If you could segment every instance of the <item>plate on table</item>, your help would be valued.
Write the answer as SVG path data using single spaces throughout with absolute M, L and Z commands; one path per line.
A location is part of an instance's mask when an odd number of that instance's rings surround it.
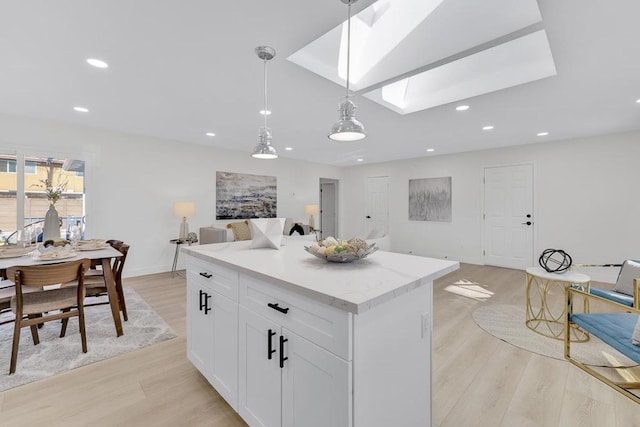
M 47 253 L 43 253 L 35 257 L 34 256 L 34 260 L 39 261 L 54 261 L 70 259 L 76 257 L 78 253 L 72 252 L 49 252 Z
M 0 249 L 0 259 L 5 258 L 14 258 L 21 257 L 28 254 L 33 251 L 33 248 L 2 248 L 4 249 Z

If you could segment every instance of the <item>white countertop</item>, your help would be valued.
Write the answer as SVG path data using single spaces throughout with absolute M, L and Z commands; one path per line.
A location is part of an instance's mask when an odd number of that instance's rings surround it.
M 374 253 L 365 259 L 350 263 L 329 263 L 304 251 L 304 246 L 309 246 L 310 242 L 286 239 L 285 245 L 278 250 L 268 248 L 250 249 L 250 241 L 182 247 L 182 252 L 204 260 L 227 266 L 248 274 L 277 283 L 291 290 L 344 310 L 356 313 L 360 313 L 417 287 L 426 285 L 434 280 L 459 268 L 459 262 L 380 251 Z

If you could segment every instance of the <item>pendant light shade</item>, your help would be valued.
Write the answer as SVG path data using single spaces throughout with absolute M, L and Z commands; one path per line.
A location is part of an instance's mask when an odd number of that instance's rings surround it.
M 366 133 L 363 124 L 356 119 L 355 113 L 357 108 L 355 104 L 351 99 L 349 92 L 350 70 L 350 44 L 351 22 L 351 5 L 358 0 L 339 0 L 348 5 L 347 52 L 347 65 L 346 88 L 346 95 L 339 108 L 339 119 L 332 127 L 328 135 L 329 139 L 337 141 L 353 141 L 360 140 L 366 137 Z
M 268 114 L 264 114 L 264 125 L 260 127 L 259 136 L 259 142 L 252 152 L 252 157 L 259 159 L 272 159 L 279 158 L 276 149 L 271 145 L 272 135 L 271 129 L 267 125 L 267 118 Z M 256 54 L 264 63 L 264 112 L 268 111 L 267 106 L 267 62 L 275 57 L 276 53 L 274 49 L 268 46 L 259 46 L 254 49 Z

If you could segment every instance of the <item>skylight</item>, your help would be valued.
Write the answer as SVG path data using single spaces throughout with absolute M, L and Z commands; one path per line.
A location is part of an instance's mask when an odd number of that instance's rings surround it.
M 476 3 L 463 0 L 379 0 L 352 17 L 350 64 L 351 89 L 399 113 L 403 114 L 463 99 L 554 75 L 555 70 L 548 41 L 542 27 L 542 20 L 536 0 L 484 0 Z M 293 62 L 342 86 L 346 86 L 347 26 L 345 21 L 287 58 Z

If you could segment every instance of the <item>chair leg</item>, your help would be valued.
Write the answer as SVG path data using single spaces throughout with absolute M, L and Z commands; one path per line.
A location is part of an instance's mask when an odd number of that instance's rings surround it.
M 30 328 L 33 341 L 34 345 L 38 345 L 39 344 L 39 340 L 38 325 L 31 325 Z M 29 319 L 34 319 L 43 316 L 39 315 L 30 314 L 26 317 Z
M 62 319 L 62 325 L 60 334 L 60 338 L 64 337 L 66 333 L 68 321 L 69 319 L 70 318 L 66 317 Z M 62 312 L 65 313 L 70 311 L 69 307 L 64 309 L 62 309 Z
M 128 321 L 128 317 L 126 307 L 123 288 L 121 283 L 116 283 L 116 288 L 118 295 L 119 302 L 120 308 L 122 312 L 124 321 Z
M 83 353 L 87 353 L 87 342 L 86 338 L 85 321 L 84 312 L 83 308 L 79 308 L 79 314 L 78 312 L 79 320 L 79 325 L 82 344 L 82 349 Z
M 11 357 L 10 362 L 10 374 L 15 373 L 16 369 L 17 361 L 18 349 L 20 337 L 21 324 L 22 314 L 16 314 L 16 317 L 14 325 L 14 329 L 12 349 Z

